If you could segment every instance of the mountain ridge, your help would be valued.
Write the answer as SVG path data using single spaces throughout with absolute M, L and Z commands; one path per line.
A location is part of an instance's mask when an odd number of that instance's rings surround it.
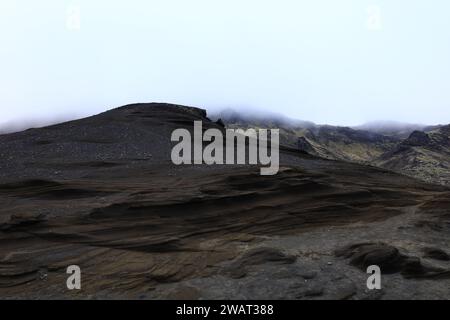
M 287 122 L 274 124 L 270 121 L 265 123 L 259 118 L 255 121 L 249 116 L 240 119 L 236 112 L 232 118 L 223 117 L 222 119 L 228 127 L 234 128 L 239 127 L 245 128 L 255 126 L 280 127 L 281 142 L 290 146 L 296 147 L 310 154 L 329 159 L 349 161 L 372 165 L 402 173 L 428 182 L 446 185 L 450 184 L 450 171 L 448 143 L 450 136 L 450 125 L 439 125 L 433 126 L 404 124 L 388 122 L 381 126 L 369 125 L 354 127 L 346 127 L 326 125 L 319 125 L 308 123 L 304 127 L 301 122 Z

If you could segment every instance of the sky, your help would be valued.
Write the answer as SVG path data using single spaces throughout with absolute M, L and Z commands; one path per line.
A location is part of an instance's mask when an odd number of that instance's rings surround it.
M 446 0 L 284 0 L 277 1 L 253 0 L 42 0 L 0 0 L 0 126 L 37 121 L 56 121 L 92 115 L 125 104 L 139 102 L 167 102 L 200 107 L 213 111 L 228 108 L 258 112 L 276 112 L 294 118 L 335 125 L 356 125 L 371 121 L 384 120 L 429 124 L 450 123 L 450 2 Z

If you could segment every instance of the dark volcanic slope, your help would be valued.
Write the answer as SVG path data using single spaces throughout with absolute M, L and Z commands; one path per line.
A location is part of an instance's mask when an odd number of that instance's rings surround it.
M 193 126 L 193 121 L 198 120 L 204 121 L 204 127 L 220 127 L 206 118 L 206 112 L 200 109 L 166 104 L 135 104 L 118 108 L 92 117 L 37 129 L 30 129 L 22 132 L 5 135 L 0 135 L 0 157 L 1 169 L 0 178 L 7 179 L 20 177 L 41 176 L 48 178 L 55 177 L 79 176 L 89 168 L 108 167 L 133 163 L 137 161 L 144 161 L 148 164 L 167 163 L 170 159 L 170 136 L 173 129 L 180 127 L 188 127 Z
M 173 166 L 169 161 L 171 131 L 180 127 L 191 128 L 194 120 L 204 120 L 204 127 L 221 127 L 207 119 L 205 112 L 200 109 L 160 104 L 141 104 L 123 107 L 86 119 L 0 137 L 1 160 L 0 197 L 3 205 L 0 209 L 0 297 L 7 298 L 289 298 L 296 299 L 327 298 L 337 299 L 358 298 L 448 298 L 450 263 L 443 258 L 448 251 L 450 224 L 450 193 L 448 189 L 419 182 L 410 178 L 372 167 L 317 158 L 284 147 L 282 151 L 280 172 L 274 176 L 259 176 L 259 168 L 250 166 Z M 388 266 L 389 274 L 383 277 L 383 291 L 367 292 L 362 260 Z M 65 269 L 73 263 L 82 268 L 82 291 L 67 291 Z

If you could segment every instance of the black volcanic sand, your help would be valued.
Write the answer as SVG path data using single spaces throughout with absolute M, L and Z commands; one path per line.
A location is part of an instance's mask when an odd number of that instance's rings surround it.
M 92 117 L 48 127 L 0 136 L 0 198 L 3 205 L 0 209 L 0 297 L 4 299 L 31 298 L 100 298 L 153 299 L 157 298 L 202 299 L 450 299 L 450 192 L 448 188 L 428 184 L 381 169 L 344 162 L 325 160 L 282 147 L 280 172 L 274 176 L 261 176 L 257 166 L 175 166 L 170 163 L 170 134 L 177 127 L 192 129 L 194 120 L 202 120 L 205 128 L 222 128 L 221 124 L 211 122 L 202 109 L 162 104 L 138 104 L 123 107 Z M 382 268 L 382 291 L 367 290 L 365 268 L 373 263 Z M 69 291 L 66 287 L 66 268 L 74 263 L 82 269 L 82 291 Z

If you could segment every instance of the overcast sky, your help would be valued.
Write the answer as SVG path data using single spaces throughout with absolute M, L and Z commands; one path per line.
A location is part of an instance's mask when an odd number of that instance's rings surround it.
M 211 110 L 225 108 L 267 110 L 318 123 L 353 125 L 375 120 L 389 120 L 433 124 L 450 123 L 450 0 L 304 0 L 280 1 L 244 0 L 121 0 L 81 0 L 75 1 L 53 0 L 0 0 L 0 123 L 90 115 L 128 103 L 162 101 L 202 107 Z

